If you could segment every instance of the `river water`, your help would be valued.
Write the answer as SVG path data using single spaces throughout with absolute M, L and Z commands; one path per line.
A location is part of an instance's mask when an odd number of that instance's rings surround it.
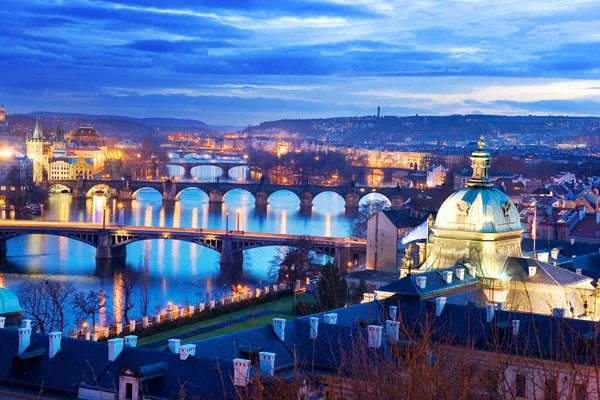
M 152 189 L 142 189 L 134 201 L 120 209 L 116 199 L 107 202 L 107 220 L 109 224 L 224 229 L 229 217 L 229 228 L 250 231 L 340 237 L 348 236 L 353 220 L 345 216 L 344 199 L 337 194 L 329 192 L 316 196 L 312 213 L 300 213 L 298 196 L 288 191 L 276 192 L 271 196 L 267 210 L 262 212 L 255 211 L 253 195 L 240 189 L 227 193 L 222 207 L 216 209 L 208 204 L 208 196 L 200 190 L 189 189 L 182 192 L 180 202 L 163 206 L 161 194 Z M 105 290 L 107 299 L 107 310 L 114 310 L 113 299 L 121 300 L 113 275 L 96 269 L 95 248 L 71 239 L 47 235 L 27 235 L 8 240 L 7 258 L 2 261 L 0 284 L 17 293 L 23 283 L 34 278 L 70 280 L 80 290 Z M 127 262 L 138 268 L 144 253 L 149 254 L 151 263 L 150 274 L 151 310 L 163 309 L 170 302 L 177 304 L 194 303 L 218 298 L 223 294 L 229 294 L 231 289 L 219 282 L 219 253 L 196 244 L 167 240 L 148 240 L 127 245 Z M 69 194 L 52 194 L 44 205 L 44 212 L 40 217 L 23 216 L 13 212 L 1 211 L 0 218 L 18 218 L 101 223 L 105 197 L 98 196 L 85 200 L 74 201 Z M 268 283 L 270 261 L 285 249 L 279 247 L 268 247 L 249 250 L 244 253 L 244 274 L 242 284 L 252 287 L 261 287 Z M 141 319 L 138 304 L 129 317 Z M 106 320 L 119 320 L 120 316 L 111 311 Z

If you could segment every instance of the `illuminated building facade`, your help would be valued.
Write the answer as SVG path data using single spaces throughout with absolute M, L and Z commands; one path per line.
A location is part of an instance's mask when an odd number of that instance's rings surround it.
M 107 154 L 107 148 L 104 144 L 97 131 L 92 126 L 84 126 L 79 128 L 72 134 L 68 147 L 68 156 L 72 158 L 83 158 L 92 160 L 94 172 L 98 172 L 103 169 Z
M 44 179 L 44 142 L 41 124 L 39 118 L 37 118 L 35 127 L 33 132 L 26 140 L 26 154 L 33 164 L 33 180 L 34 184 L 40 184 Z

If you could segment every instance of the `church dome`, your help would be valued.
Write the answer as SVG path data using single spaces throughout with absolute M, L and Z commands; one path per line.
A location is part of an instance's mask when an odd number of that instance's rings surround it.
M 86 140 L 93 139 L 99 139 L 100 137 L 96 130 L 93 127 L 89 126 L 85 126 L 77 129 L 72 135 L 73 139 L 80 139 L 85 138 Z
M 452 194 L 440 207 L 433 229 L 489 233 L 496 233 L 523 230 L 517 209 L 509 197 L 500 190 L 494 187 L 467 187 Z
M 0 315 L 10 314 L 23 311 L 19 304 L 17 296 L 12 292 L 6 289 L 0 287 Z

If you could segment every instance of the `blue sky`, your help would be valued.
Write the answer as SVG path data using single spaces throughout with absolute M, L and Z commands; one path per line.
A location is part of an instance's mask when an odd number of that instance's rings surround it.
M 374 114 L 378 104 L 386 115 L 473 113 L 600 115 L 600 2 L 583 0 L 546 0 L 542 1 L 494 0 L 433 1 L 429 0 L 132 0 L 3 0 L 0 15 L 0 100 L 11 112 L 30 112 L 38 110 L 126 115 L 192 118 L 215 124 L 253 124 L 272 119 Z

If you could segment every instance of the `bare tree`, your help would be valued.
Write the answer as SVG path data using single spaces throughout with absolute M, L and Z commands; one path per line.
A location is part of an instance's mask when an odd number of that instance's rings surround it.
M 308 241 L 300 240 L 293 246 L 288 248 L 282 253 L 274 257 L 270 264 L 268 275 L 272 281 L 286 282 L 292 288 L 297 279 L 303 279 L 307 276 L 310 266 L 313 260 Z
M 95 328 L 96 317 L 99 312 L 100 306 L 100 295 L 96 292 L 92 290 L 88 292 L 81 291 L 74 294 L 72 301 L 72 305 L 75 309 L 75 313 L 80 320 L 86 320 L 91 317 L 92 321 L 92 328 Z
M 151 263 L 150 260 L 151 254 L 149 251 L 145 251 L 142 257 L 140 257 L 139 270 L 139 275 L 140 291 L 139 291 L 141 311 L 143 316 L 147 316 L 150 308 L 150 293 L 149 289 L 150 271 L 150 267 Z
M 140 280 L 140 277 L 137 271 L 135 271 L 132 264 L 127 264 L 126 269 L 122 272 L 118 274 L 118 279 L 116 279 L 118 282 L 122 291 L 123 299 L 123 317 L 126 324 L 130 323 L 129 322 L 129 313 L 134 307 L 134 294 Z
M 385 200 L 371 200 L 360 205 L 357 219 L 353 227 L 351 232 L 352 236 L 363 238 L 366 238 L 367 234 L 367 230 L 368 220 L 380 211 L 389 206 L 389 202 Z
M 70 298 L 75 291 L 73 284 L 67 281 L 49 281 L 41 279 L 35 279 L 24 284 L 19 291 L 18 295 L 20 303 L 25 309 L 27 313 L 39 327 L 41 333 L 48 333 L 54 331 L 63 331 L 66 324 L 64 310 Z

